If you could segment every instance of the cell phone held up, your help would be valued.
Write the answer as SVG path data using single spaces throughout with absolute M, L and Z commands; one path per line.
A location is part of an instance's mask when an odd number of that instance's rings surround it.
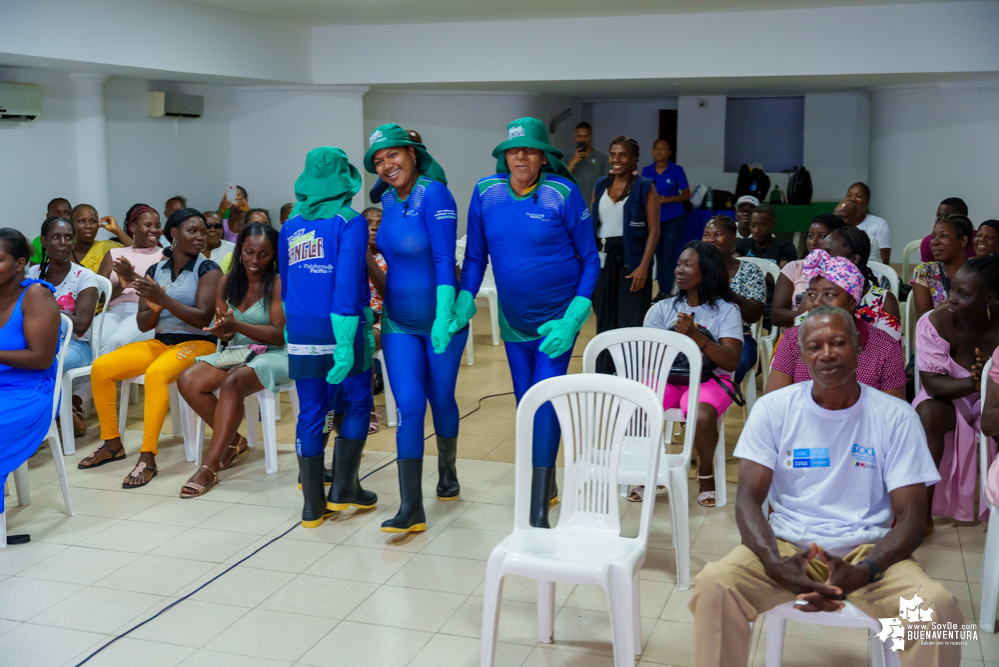
M 586 152 L 587 146 L 586 142 L 580 142 L 582 141 L 578 142 L 577 143 L 577 151 L 582 151 Z

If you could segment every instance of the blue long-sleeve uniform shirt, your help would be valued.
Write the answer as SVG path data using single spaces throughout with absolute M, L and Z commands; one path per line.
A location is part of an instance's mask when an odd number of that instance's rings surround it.
M 509 174 L 497 174 L 480 180 L 477 184 L 469 207 L 466 251 L 461 280 L 461 289 L 477 294 L 482 282 L 487 263 L 491 259 L 498 292 L 504 339 L 511 342 L 538 339 L 537 329 L 545 322 L 563 317 L 570 302 L 576 295 L 591 299 L 600 271 L 600 263 L 588 208 L 578 188 L 568 179 L 544 172 L 536 188 L 523 197 L 517 196 L 509 186 Z
M 365 327 L 366 323 L 365 310 L 370 298 L 366 257 L 368 233 L 365 219 L 352 209 L 344 207 L 334 219 L 305 220 L 299 214 L 287 220 L 280 230 L 278 256 L 283 300 L 286 314 L 290 377 L 294 379 L 324 378 L 333 365 L 332 356 L 336 343 L 330 315 L 359 316 L 358 330 L 354 339 L 354 366 L 348 375 L 360 373 L 367 368 Z
M 456 286 L 455 261 L 457 216 L 454 198 L 443 183 L 421 176 L 405 200 L 400 201 L 396 190 L 392 187 L 381 196 L 383 216 L 377 235 L 376 243 L 389 268 L 386 274 L 385 316 L 388 321 L 383 323 L 383 333 L 400 332 L 430 335 L 436 312 L 436 290 L 439 285 Z

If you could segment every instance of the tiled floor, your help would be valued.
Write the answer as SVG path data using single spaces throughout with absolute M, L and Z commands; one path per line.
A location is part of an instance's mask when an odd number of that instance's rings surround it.
M 262 452 L 254 452 L 221 476 L 223 482 L 202 499 L 182 500 L 176 496 L 194 468 L 185 460 L 181 441 L 165 433 L 160 443 L 160 475 L 144 489 L 124 491 L 119 484 L 134 463 L 141 433 L 127 431 L 128 460 L 90 471 L 78 471 L 75 463 L 95 445 L 96 421 L 67 463 L 76 517 L 66 518 L 50 454 L 45 447 L 31 460 L 32 504 L 19 509 L 13 496 L 6 499 L 8 531 L 31 533 L 32 543 L 0 550 L 0 664 L 5 667 L 74 665 L 117 634 L 147 619 L 279 535 L 292 530 L 213 583 L 88 661 L 91 666 L 278 667 L 282 665 L 374 667 L 470 667 L 478 663 L 485 558 L 512 526 L 514 431 L 514 401 L 507 396 L 485 400 L 480 410 L 462 422 L 460 446 L 461 499 L 446 504 L 433 499 L 436 458 L 426 457 L 428 532 L 401 538 L 379 532 L 379 522 L 394 515 L 399 496 L 394 465 L 375 473 L 364 482 L 381 496 L 377 509 L 341 515 L 312 531 L 297 526 L 301 503 L 293 446 L 280 444 L 278 475 L 265 474 Z M 609 620 L 603 592 L 591 586 L 557 586 L 554 644 L 537 643 L 535 589 L 532 581 L 511 577 L 505 585 L 496 664 L 505 667 L 602 667 L 612 665 Z M 692 665 L 690 591 L 677 591 L 666 497 L 657 505 L 648 558 L 641 574 L 643 665 Z M 943 523 L 915 557 L 956 595 L 968 619 L 977 615 L 985 526 Z M 865 633 L 789 624 L 783 665 L 867 665 Z M 503 351 L 490 345 L 487 312 L 476 318 L 475 365 L 460 369 L 458 399 L 462 415 L 476 407 L 480 397 L 512 390 Z M 730 506 L 706 511 L 691 500 L 692 572 L 724 554 L 740 541 L 734 518 L 736 460 L 729 458 Z M 362 468 L 368 472 L 393 459 L 394 429 L 384 428 L 369 440 Z M 987 634 L 966 650 L 962 665 L 999 665 L 999 638 Z M 731 410 L 725 423 L 730 454 L 742 425 L 741 411 Z M 287 404 L 277 440 L 292 443 L 294 427 Z M 638 505 L 624 505 L 624 529 L 636 534 Z M 763 665 L 765 641 L 756 629 L 753 665 Z M 592 318 L 577 347 L 578 355 L 592 334 Z M 140 425 L 140 406 L 133 406 L 129 426 Z M 382 396 L 375 400 L 384 416 Z

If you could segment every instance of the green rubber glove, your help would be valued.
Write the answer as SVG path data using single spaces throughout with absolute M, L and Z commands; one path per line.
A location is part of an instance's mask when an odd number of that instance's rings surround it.
M 461 290 L 458 293 L 454 308 L 454 317 L 449 327 L 449 331 L 452 335 L 469 324 L 472 318 L 476 313 L 475 297 L 468 290 Z
M 368 348 L 368 356 L 372 358 L 377 350 L 375 338 L 373 333 L 374 313 L 369 307 L 365 307 L 365 313 L 366 325 L 365 329 L 366 341 Z
M 589 316 L 592 305 L 591 300 L 584 297 L 576 296 L 570 303 L 564 316 L 560 319 L 551 320 L 541 325 L 538 329 L 538 333 L 546 338 L 538 349 L 553 359 L 559 357 L 572 348 L 576 337 L 582 325 Z
M 284 328 L 284 332 L 283 333 L 286 346 L 288 342 L 287 325 L 286 307 L 283 301 L 282 304 L 282 309 L 285 315 L 286 319 L 286 324 Z
M 438 285 L 436 293 L 436 313 L 431 332 L 431 340 L 435 353 L 440 354 L 446 350 L 452 336 L 449 329 L 454 318 L 453 308 L 455 301 L 455 287 L 448 285 Z
M 359 316 L 346 316 L 331 314 L 332 325 L 337 346 L 334 352 L 334 365 L 327 375 L 327 382 L 334 385 L 340 384 L 347 376 L 354 363 L 354 354 L 353 345 L 359 321 Z

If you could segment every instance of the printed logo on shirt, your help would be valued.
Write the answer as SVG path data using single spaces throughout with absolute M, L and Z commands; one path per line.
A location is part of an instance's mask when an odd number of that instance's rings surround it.
M 436 212 L 435 216 L 437 220 L 452 219 L 457 219 L 456 211 L 448 209 L 443 209 Z
M 315 232 L 311 231 L 307 233 L 303 230 L 299 230 L 290 236 L 288 240 L 288 252 L 289 266 L 304 261 L 324 257 L 323 237 L 315 238 Z
M 539 213 L 526 212 L 525 215 L 532 219 L 543 220 L 547 220 L 547 216 L 545 214 Z
M 371 134 L 369 140 L 369 146 L 383 139 L 383 133 L 379 130 L 377 130 Z
M 519 137 L 523 137 L 526 133 L 523 127 L 519 126 L 516 126 L 509 129 L 508 134 L 508 140 L 510 140 Z
M 829 448 L 797 448 L 792 451 L 793 468 L 803 468 L 826 467 L 830 467 Z
M 590 213 L 588 209 L 589 208 L 584 208 L 581 216 L 581 220 L 585 220 L 590 217 Z
M 868 469 L 872 469 L 876 468 L 875 447 L 865 447 L 858 444 L 853 444 L 851 451 L 854 460 L 853 467 Z

